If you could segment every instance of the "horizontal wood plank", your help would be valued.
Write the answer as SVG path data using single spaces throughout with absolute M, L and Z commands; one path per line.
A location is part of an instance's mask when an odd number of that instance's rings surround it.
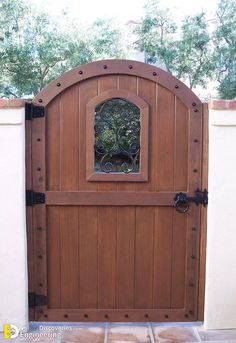
M 107 192 L 58 192 L 50 191 L 46 193 L 46 205 L 80 205 L 103 206 L 173 206 L 174 202 L 174 198 L 176 193 L 172 192 Z

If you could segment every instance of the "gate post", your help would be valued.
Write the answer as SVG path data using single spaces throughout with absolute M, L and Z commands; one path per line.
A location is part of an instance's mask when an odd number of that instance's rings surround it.
M 235 151 L 236 143 L 236 101 L 219 100 L 211 102 L 209 117 L 210 121 L 209 130 L 209 193 L 208 220 L 206 274 L 205 320 L 205 327 L 208 329 L 219 329 L 236 328 L 236 270 L 235 266 L 236 256 L 236 216 L 235 205 L 236 183 L 236 155 Z
M 0 293 L 0 331 L 2 331 L 4 323 L 17 326 L 20 331 L 24 331 L 28 329 L 28 299 L 27 260 L 26 229 L 25 208 L 25 105 L 24 101 L 19 99 L 9 100 L 0 99 L 0 104 L 0 240 L 1 244 L 0 255 L 0 268 L 1 272 Z

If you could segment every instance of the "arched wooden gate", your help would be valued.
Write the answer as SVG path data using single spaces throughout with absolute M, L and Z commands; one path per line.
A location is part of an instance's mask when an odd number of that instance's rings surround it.
M 35 204 L 28 208 L 29 272 L 30 290 L 34 292 L 35 307 L 31 312 L 31 318 L 41 321 L 192 321 L 200 318 L 198 304 L 202 312 L 204 275 L 204 253 L 200 257 L 201 228 L 205 232 L 205 215 L 201 217 L 201 207 L 191 203 L 188 213 L 178 213 L 173 207 L 175 195 L 180 191 L 193 196 L 195 190 L 204 186 L 202 177 L 206 180 L 206 169 L 204 165 L 203 123 L 208 111 L 196 96 L 182 83 L 168 73 L 153 66 L 134 61 L 120 60 L 108 60 L 96 62 L 73 69 L 48 85 L 33 101 L 36 108 L 30 110 L 32 121 L 27 122 L 27 185 L 39 194 L 28 194 Z M 201 247 L 204 252 L 204 234 Z

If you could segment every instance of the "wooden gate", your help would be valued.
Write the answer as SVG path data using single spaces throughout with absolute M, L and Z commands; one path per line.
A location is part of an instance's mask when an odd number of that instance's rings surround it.
M 32 121 L 27 121 L 27 187 L 43 194 L 36 195 L 34 200 L 44 202 L 27 208 L 29 255 L 29 287 L 35 294 L 36 307 L 31 310 L 31 319 L 42 321 L 193 321 L 202 318 L 204 286 L 204 250 L 206 223 L 203 207 L 191 203 L 188 213 L 178 213 L 173 206 L 176 193 L 183 192 L 191 196 L 197 188 L 205 188 L 207 177 L 207 108 L 185 85 L 168 73 L 155 67 L 138 62 L 123 60 L 106 60 L 84 65 L 70 71 L 51 83 L 32 101 L 36 108 Z M 45 107 L 45 115 L 41 114 L 39 105 Z

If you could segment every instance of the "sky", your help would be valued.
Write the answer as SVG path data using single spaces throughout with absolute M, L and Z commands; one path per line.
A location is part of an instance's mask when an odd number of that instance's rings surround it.
M 124 22 L 130 20 L 138 20 L 142 15 L 142 9 L 147 0 L 116 0 L 118 1 L 110 0 L 64 0 L 32 0 L 30 1 L 36 4 L 40 7 L 48 10 L 52 14 L 58 12 L 64 8 L 68 8 L 75 18 L 84 23 L 89 23 L 98 18 L 116 18 L 120 21 Z M 213 13 L 219 0 L 160 0 L 161 3 L 170 8 L 176 17 L 180 17 L 189 14 L 193 14 L 204 9 L 210 13 Z

